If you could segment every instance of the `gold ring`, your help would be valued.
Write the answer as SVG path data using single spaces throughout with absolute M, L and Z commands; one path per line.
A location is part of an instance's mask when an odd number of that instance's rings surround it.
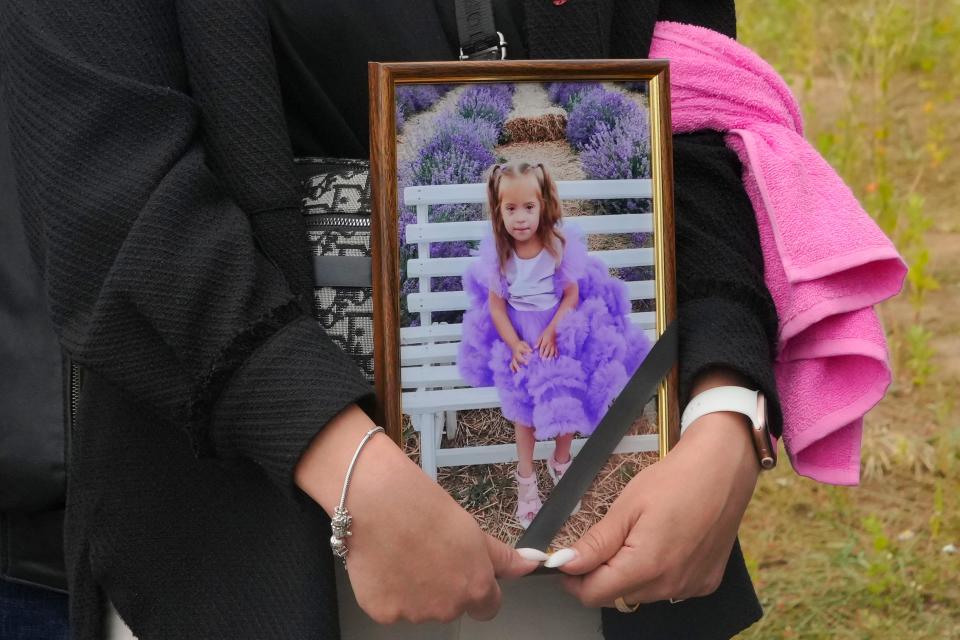
M 625 613 L 632 613 L 636 611 L 639 607 L 641 603 L 639 602 L 635 604 L 631 605 L 627 605 L 623 597 L 620 596 L 615 599 L 615 605 L 618 611 Z

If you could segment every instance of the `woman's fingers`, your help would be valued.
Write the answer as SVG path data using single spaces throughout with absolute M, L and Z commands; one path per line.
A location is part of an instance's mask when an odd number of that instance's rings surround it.
M 481 578 L 476 578 L 466 595 L 467 600 L 462 610 L 472 618 L 481 621 L 489 620 L 496 616 L 501 604 L 501 591 L 496 579 L 499 571 L 504 565 L 509 566 L 510 561 L 503 549 L 496 548 L 491 542 L 498 542 L 487 533 L 482 532 L 483 543 L 490 561 L 491 569 Z M 517 558 L 528 564 L 532 564 L 528 561 L 524 561 L 517 553 Z
M 587 565 L 596 564 L 595 568 L 589 569 L 582 575 L 571 575 L 564 578 L 563 587 L 588 607 L 612 607 L 616 598 L 622 596 L 630 603 L 662 600 L 671 597 L 683 597 L 665 583 L 667 562 L 662 554 L 656 552 L 653 544 L 643 545 L 642 541 L 651 541 L 657 539 L 653 532 L 644 530 L 645 519 L 641 516 L 617 550 L 599 563 L 595 560 L 607 555 L 609 547 L 615 544 L 610 533 L 604 534 L 608 537 L 601 541 L 595 535 L 588 539 L 587 548 L 593 559 Z M 583 567 L 571 561 L 568 573 L 582 572 Z M 591 550 L 600 544 L 604 544 L 607 549 L 599 553 Z M 649 523 L 646 528 L 660 525 Z M 567 572 L 566 566 L 560 569 Z
M 720 587 L 732 548 L 732 543 L 729 550 L 714 553 L 724 561 L 696 569 L 693 573 L 680 571 L 676 567 L 671 568 L 669 561 L 648 552 L 644 554 L 641 547 L 637 547 L 629 554 L 624 554 L 622 560 L 623 573 L 627 576 L 625 580 L 610 579 L 602 583 L 584 585 L 579 594 L 584 598 L 600 603 L 593 606 L 616 607 L 615 598 L 621 595 L 628 604 L 657 602 L 672 599 L 682 600 L 710 595 Z M 622 554 L 618 554 L 614 560 L 620 564 Z
M 511 579 L 526 575 L 538 567 L 540 563 L 536 560 L 529 560 L 520 555 L 517 549 L 484 532 L 488 552 L 496 578 Z
M 561 566 L 559 570 L 570 575 L 563 579 L 563 587 L 586 606 L 595 607 L 609 606 L 617 596 L 634 591 L 638 585 L 656 577 L 658 569 L 656 555 L 630 542 L 637 539 L 637 525 L 644 522 L 641 505 L 631 503 L 632 492 L 625 492 L 613 502 L 604 517 L 590 528 L 572 547 L 576 552 L 576 556 Z
M 500 587 L 496 580 L 490 580 L 474 598 L 472 602 L 465 607 L 465 613 L 475 620 L 482 621 L 492 620 L 500 610 L 502 596 Z
M 587 574 L 580 576 L 567 576 L 563 578 L 563 587 L 587 607 L 608 607 L 613 605 L 615 599 L 626 594 L 634 594 L 638 583 L 646 583 L 658 579 L 656 560 L 640 549 L 623 548 L 610 559 Z M 645 601 L 635 597 L 630 603 Z
M 484 532 L 483 534 L 487 550 L 493 569 L 493 575 L 479 583 L 469 595 L 470 601 L 464 611 L 471 617 L 477 620 L 483 621 L 492 619 L 500 609 L 501 603 L 501 589 L 496 579 L 500 578 L 511 579 L 525 575 L 536 569 L 540 565 L 538 561 L 525 559 L 512 547 Z
M 564 573 L 575 575 L 583 574 L 596 570 L 620 551 L 624 544 L 632 524 L 623 509 L 618 509 L 615 502 L 603 518 L 587 530 L 584 534 L 571 548 L 575 553 L 572 558 L 559 567 Z M 554 555 L 560 554 L 559 550 Z
M 628 529 L 622 548 L 602 563 L 587 562 L 587 573 L 579 574 L 584 568 L 574 560 L 560 569 L 570 574 L 562 585 L 586 606 L 612 606 L 617 597 L 622 597 L 630 604 L 699 597 L 714 593 L 721 583 L 741 518 L 753 489 L 757 472 L 747 438 L 739 439 L 743 426 L 731 420 L 728 434 L 721 412 L 714 429 L 702 429 L 688 441 L 683 441 L 656 465 L 648 466 L 630 481 L 601 522 L 625 522 Z M 607 546 L 601 540 L 608 529 L 600 529 L 583 536 L 595 548 Z M 727 460 L 715 453 L 720 449 L 729 451 Z

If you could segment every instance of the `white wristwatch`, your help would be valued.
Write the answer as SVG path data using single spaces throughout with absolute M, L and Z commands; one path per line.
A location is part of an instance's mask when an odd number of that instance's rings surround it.
M 765 395 L 761 391 L 738 386 L 718 386 L 703 391 L 689 401 L 681 417 L 680 432 L 681 436 L 688 426 L 700 417 L 706 414 L 719 411 L 732 411 L 742 413 L 750 419 L 754 445 L 762 469 L 772 469 L 776 464 L 776 447 L 769 434 Z

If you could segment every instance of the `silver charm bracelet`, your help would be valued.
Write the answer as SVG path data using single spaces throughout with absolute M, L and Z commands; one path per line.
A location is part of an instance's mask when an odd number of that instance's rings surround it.
M 351 475 L 356 461 L 362 448 L 371 437 L 378 432 L 386 432 L 382 426 L 378 426 L 369 430 L 359 444 L 347 469 L 340 501 L 334 512 L 331 522 L 332 534 L 330 543 L 333 554 L 339 558 L 346 570 L 346 557 L 348 550 L 346 543 L 346 537 L 353 535 L 349 528 L 352 522 L 352 518 L 345 506 L 345 501 Z

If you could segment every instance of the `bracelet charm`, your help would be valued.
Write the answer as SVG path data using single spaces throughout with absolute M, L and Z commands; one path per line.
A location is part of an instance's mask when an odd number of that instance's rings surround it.
M 340 559 L 345 569 L 347 568 L 346 561 L 348 550 L 345 539 L 353 534 L 349 529 L 353 520 L 345 506 L 346 496 L 354 466 L 361 449 L 372 436 L 378 432 L 386 432 L 382 426 L 376 426 L 368 431 L 360 442 L 348 467 L 346 474 L 339 504 L 335 507 L 331 523 L 332 534 L 330 540 L 331 549 L 334 555 Z
M 352 518 L 344 507 L 338 506 L 335 510 L 333 519 L 331 521 L 332 534 L 330 542 L 333 553 L 345 563 L 345 559 L 347 554 L 347 548 L 345 538 L 353 534 L 348 530 L 352 522 Z

